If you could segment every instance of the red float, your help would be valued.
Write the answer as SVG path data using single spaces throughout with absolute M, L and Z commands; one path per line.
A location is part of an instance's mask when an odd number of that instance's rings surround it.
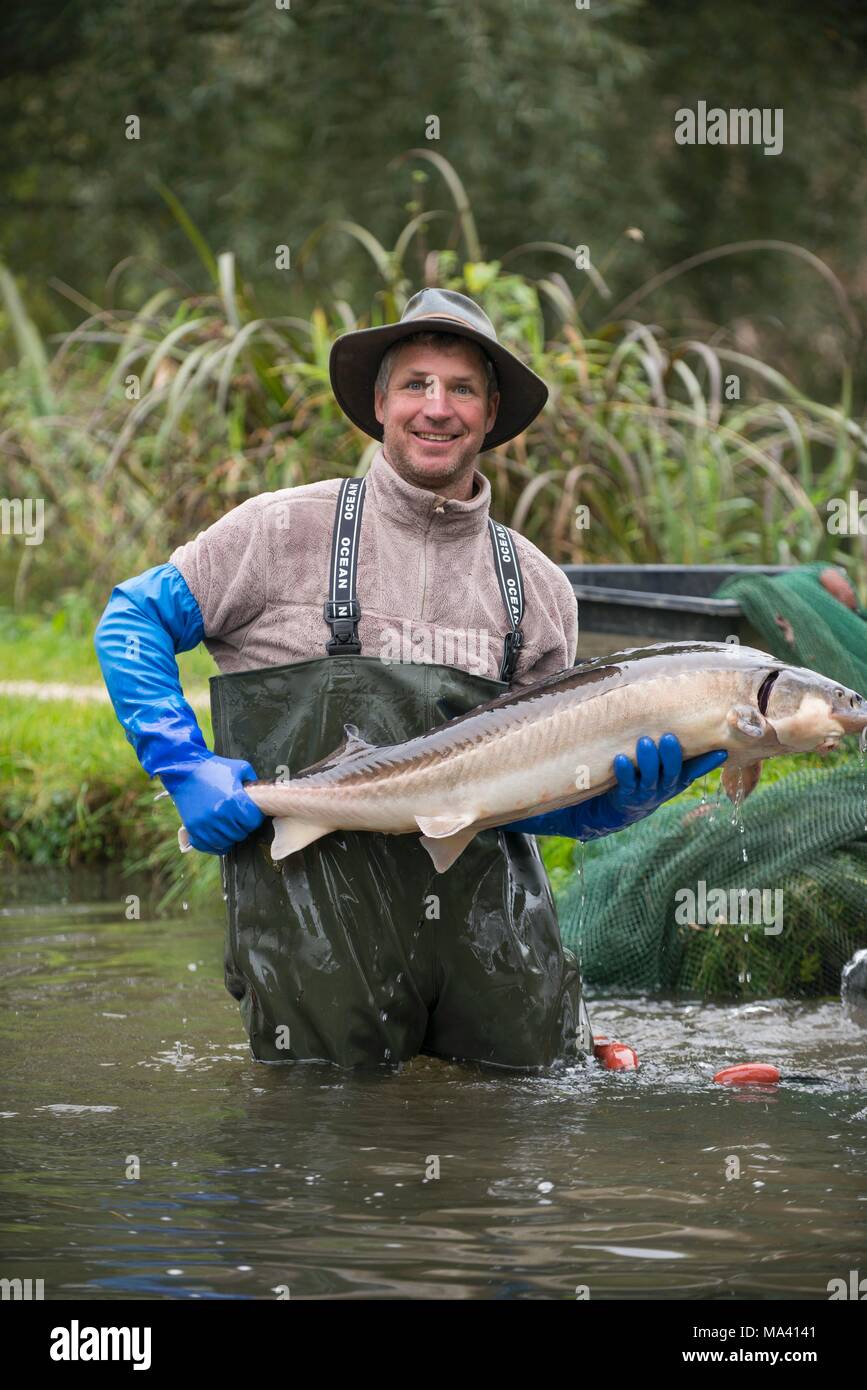
M 637 1070 L 639 1066 L 639 1060 L 636 1051 L 627 1045 L 617 1041 L 610 1041 L 603 1036 L 597 1034 L 594 1038 L 594 1056 L 603 1063 L 606 1069 L 620 1071 Z
M 743 1063 L 724 1068 L 715 1074 L 712 1080 L 716 1083 L 725 1085 L 740 1084 L 752 1084 L 769 1085 L 778 1083 L 781 1078 L 779 1069 L 773 1065 L 760 1063 Z

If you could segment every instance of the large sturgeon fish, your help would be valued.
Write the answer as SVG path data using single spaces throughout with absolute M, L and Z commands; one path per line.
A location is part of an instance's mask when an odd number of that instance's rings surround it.
M 812 750 L 827 751 L 847 733 L 859 733 L 867 743 L 867 707 L 861 695 L 809 669 L 792 666 L 764 652 L 733 643 L 683 642 L 627 650 L 580 664 L 478 706 L 405 742 L 384 747 L 366 743 L 354 725 L 345 725 L 345 740 L 330 755 L 284 781 L 247 781 L 243 788 L 263 813 L 275 817 L 272 859 L 279 860 L 337 829 L 419 834 L 439 873 L 447 871 L 478 831 L 587 800 L 615 786 L 613 759 L 618 752 L 633 756 L 637 737 L 676 733 L 687 759 L 720 747 L 729 751 L 722 778 L 729 797 L 747 796 L 758 782 L 764 758 Z

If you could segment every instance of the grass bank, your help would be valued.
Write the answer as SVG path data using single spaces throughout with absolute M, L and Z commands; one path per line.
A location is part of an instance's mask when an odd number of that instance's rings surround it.
M 4 859 L 39 866 L 113 864 L 128 875 L 155 883 L 158 900 L 163 909 L 184 900 L 196 906 L 221 897 L 219 862 L 215 856 L 178 853 L 176 834 L 180 819 L 158 780 L 150 780 L 140 767 L 109 702 L 44 699 L 0 694 L 0 828 Z M 81 609 L 72 617 L 61 612 L 49 623 L 30 616 L 0 615 L 0 665 L 4 679 L 103 685 L 90 634 L 97 618 Z M 218 672 L 208 652 L 202 647 L 177 658 L 186 696 L 206 693 L 208 677 Z M 572 872 L 575 842 L 551 837 L 539 842 L 555 886 Z M 809 761 L 803 757 L 768 761 L 762 780 L 775 780 Z M 716 772 L 701 786 L 695 783 L 685 795 L 714 794 L 720 778 Z M 211 716 L 207 706 L 196 710 L 207 743 L 212 746 Z
M 50 700 L 4 694 L 0 696 L 0 831 L 4 860 L 40 866 L 111 863 L 126 873 L 154 881 L 164 907 L 184 898 L 197 902 L 220 894 L 219 862 L 211 856 L 178 854 L 176 838 L 178 816 L 168 796 L 156 800 L 163 787 L 143 772 L 108 701 Z M 50 620 L 0 610 L 0 669 L 4 682 L 64 683 L 105 688 L 91 638 L 98 614 L 80 604 L 61 607 Z M 200 647 L 177 658 L 186 696 L 207 696 L 207 679 L 218 671 L 206 648 Z M 197 704 L 197 715 L 207 742 L 213 741 L 209 710 Z

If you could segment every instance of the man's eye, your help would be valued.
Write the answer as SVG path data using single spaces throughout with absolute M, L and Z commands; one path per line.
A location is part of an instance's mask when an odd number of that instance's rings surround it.
M 420 381 L 411 381 L 408 385 L 408 387 L 418 386 L 422 386 L 424 384 Z

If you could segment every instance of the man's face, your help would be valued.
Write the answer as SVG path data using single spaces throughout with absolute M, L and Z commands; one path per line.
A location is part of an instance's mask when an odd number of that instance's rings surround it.
M 407 482 L 440 491 L 450 484 L 458 488 L 472 477 L 474 461 L 498 411 L 499 393 L 494 393 L 488 403 L 486 392 L 486 373 L 476 350 L 470 344 L 445 349 L 413 344 L 401 349 L 394 364 L 386 393 L 375 390 L 375 413 L 384 430 L 383 448 L 387 459 Z

